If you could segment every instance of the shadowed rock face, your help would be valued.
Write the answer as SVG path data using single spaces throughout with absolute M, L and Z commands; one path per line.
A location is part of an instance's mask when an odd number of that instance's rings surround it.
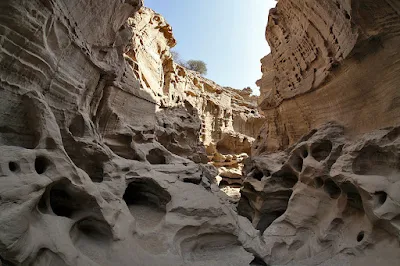
M 295 261 L 294 265 L 362 265 L 374 265 L 378 262 L 383 265 L 395 265 L 399 260 L 399 220 L 400 210 L 398 185 L 400 185 L 400 136 L 398 127 L 374 131 L 354 140 L 347 139 L 342 126 L 331 123 L 325 125 L 285 151 L 254 157 L 246 163 L 245 170 L 246 178 L 241 191 L 242 197 L 239 203 L 238 212 L 250 220 L 255 228 L 259 229 L 265 242 L 263 257 L 265 261 L 274 265 L 292 265 L 291 261 Z M 376 258 L 376 254 L 386 254 L 382 257 Z
M 329 121 L 336 121 L 344 125 L 349 133 L 354 134 L 366 133 L 375 129 L 398 125 L 400 121 L 399 93 L 398 86 L 400 82 L 399 73 L 400 11 L 399 2 L 394 0 L 367 0 L 307 1 L 283 0 L 278 2 L 277 7 L 270 11 L 269 21 L 266 31 L 266 37 L 271 48 L 271 53 L 261 60 L 263 76 L 257 83 L 261 90 L 260 105 L 267 119 L 261 138 L 255 145 L 255 153 L 261 153 L 266 150 L 272 151 L 284 148 L 297 142 L 301 136 Z
M 250 224 L 238 217 L 228 203 L 216 192 L 211 191 L 213 168 L 192 162 L 203 160 L 190 157 L 199 146 L 200 117 L 191 104 L 180 99 L 179 103 L 162 105 L 151 89 L 141 85 L 143 81 L 137 78 L 130 59 L 122 53 L 132 48 L 133 25 L 126 22 L 142 5 L 141 1 L 102 1 L 56 0 L 6 1 L 0 3 L 0 166 L 0 254 L 3 265 L 224 265 L 248 265 L 255 257 L 244 249 L 242 243 L 247 237 L 241 233 L 240 225 L 255 233 Z M 166 39 L 169 35 L 168 26 L 159 26 Z M 171 124 L 175 129 L 169 133 Z

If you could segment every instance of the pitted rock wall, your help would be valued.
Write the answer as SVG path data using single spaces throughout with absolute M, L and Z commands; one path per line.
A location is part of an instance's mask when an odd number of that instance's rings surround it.
M 310 130 L 330 121 L 341 122 L 351 134 L 359 134 L 383 127 L 397 125 L 400 121 L 399 89 L 399 49 L 400 15 L 398 2 L 390 0 L 374 1 L 370 0 L 362 1 L 298 1 L 284 0 L 278 2 L 277 7 L 270 12 L 269 21 L 266 32 L 266 37 L 271 47 L 271 54 L 262 60 L 263 78 L 257 82 L 261 92 L 260 106 L 268 120 L 264 128 L 263 139 L 256 146 L 263 147 L 259 152 L 284 148 L 294 143 Z
M 32 0 L 28 1 L 4 1 L 0 2 L 0 230 L 0 260 L 5 265 L 82 265 L 220 265 L 228 262 L 232 265 L 248 265 L 255 257 L 243 248 L 248 238 L 241 227 L 255 233 L 247 221 L 237 215 L 215 187 L 213 169 L 206 165 L 195 163 L 186 156 L 199 146 L 200 117 L 190 104 L 165 107 L 147 85 L 142 85 L 144 80 L 137 77 L 132 59 L 123 54 L 139 44 L 132 43 L 133 32 L 130 18 L 143 6 L 141 1 Z M 162 134 L 172 125 L 184 128 L 178 136 Z M 165 139 L 169 136 L 177 137 L 176 142 Z
M 266 153 L 247 160 L 244 170 L 246 176 L 241 192 L 241 197 L 238 208 L 239 213 L 252 221 L 254 227 L 260 230 L 265 245 L 261 245 L 261 258 L 270 265 L 396 265 L 400 262 L 399 252 L 400 248 L 399 229 L 400 207 L 399 203 L 400 165 L 400 127 L 393 127 L 374 131 L 351 140 L 346 134 L 343 126 L 333 123 L 328 123 L 317 129 L 310 132 L 297 143 L 286 150 L 274 153 Z

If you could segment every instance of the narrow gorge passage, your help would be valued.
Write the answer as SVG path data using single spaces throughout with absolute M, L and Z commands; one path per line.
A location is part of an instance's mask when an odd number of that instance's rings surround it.
M 163 15 L 150 8 L 157 1 L 127 0 L 33 0 L 27 1 L 3 0 L 0 4 L 0 265 L 69 266 L 166 266 L 170 265 L 211 266 L 277 265 L 304 266 L 378 265 L 383 266 L 400 265 L 400 16 L 400 3 L 395 0 L 278 0 L 273 9 L 259 10 L 269 23 L 262 27 L 271 52 L 255 63 L 260 66 L 259 95 L 250 87 L 233 88 L 217 84 L 192 60 L 184 61 L 175 55 L 179 40 Z M 238 37 L 255 47 L 229 57 L 239 61 L 257 49 L 252 23 L 257 19 L 256 11 L 237 7 L 256 7 L 260 2 L 231 1 L 239 12 L 225 17 L 226 1 L 203 1 L 196 13 L 177 11 L 200 3 L 195 0 L 188 0 L 179 4 L 160 0 L 159 4 L 172 11 L 172 22 L 180 15 L 191 28 L 200 16 L 206 26 L 215 20 L 232 23 L 218 34 L 220 39 L 207 40 L 216 50 L 220 40 L 225 41 L 225 50 L 235 45 L 224 34 L 238 34 L 240 23 L 249 35 Z M 201 33 L 193 30 L 184 34 L 192 41 L 203 41 Z M 233 80 L 244 74 L 229 73 Z M 231 68 L 220 70 L 221 77 Z M 208 71 L 216 71 L 211 62 Z M 243 71 L 252 67 L 244 63 Z

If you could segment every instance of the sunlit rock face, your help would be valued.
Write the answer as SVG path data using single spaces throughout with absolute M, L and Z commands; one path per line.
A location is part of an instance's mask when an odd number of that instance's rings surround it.
M 251 152 L 251 147 L 265 120 L 263 116 L 257 111 L 257 97 L 251 95 L 252 91 L 248 88 L 240 90 L 220 86 L 214 82 L 203 77 L 199 73 L 189 70 L 173 61 L 170 49 L 174 47 L 176 43 L 171 27 L 161 15 L 148 8 L 141 8 L 136 15 L 128 20 L 133 32 L 132 44 L 126 54 L 134 71 L 136 77 L 141 83 L 142 87 L 149 91 L 159 106 L 157 114 L 158 125 L 156 133 L 159 141 L 171 152 L 177 155 L 189 158 L 196 162 L 204 162 L 210 161 L 218 168 L 223 184 L 240 186 L 242 181 L 241 176 L 242 162 Z
M 142 6 L 141 1 L 124 1 L 44 0 L 12 1 L 4 0 L 0 5 L 0 253 L 2 265 L 82 265 L 249 265 L 254 256 L 243 248 L 251 235 L 256 233 L 248 221 L 237 215 L 216 189 L 212 193 L 213 169 L 189 160 L 189 150 L 197 149 L 201 117 L 192 103 L 180 94 L 166 93 L 157 87 L 146 85 L 129 55 L 130 51 L 144 49 L 145 44 L 133 42 L 135 18 L 127 20 Z M 154 17 L 152 22 L 168 39 L 169 29 Z M 176 105 L 161 102 L 158 92 L 168 96 L 172 101 L 175 94 Z M 173 141 L 166 139 L 178 132 L 187 135 Z M 227 90 L 234 100 L 241 101 L 239 93 Z M 199 91 L 205 81 L 198 76 Z M 165 136 L 172 124 L 175 131 Z M 250 112 L 251 108 L 237 104 L 241 108 Z M 155 45 L 160 46 L 164 40 L 158 40 Z
M 400 25 L 399 2 L 394 0 L 368 0 L 306 1 L 282 0 L 270 12 L 266 35 L 272 53 L 262 60 L 263 77 L 257 82 L 261 92 L 260 106 L 268 120 L 258 145 L 258 152 L 285 148 L 297 141 L 310 130 L 330 121 L 337 121 L 344 125 L 349 133 L 356 134 L 368 132 L 375 129 L 398 124 L 400 120 L 400 89 L 399 91 L 400 78 L 398 74 L 400 68 L 399 39 Z

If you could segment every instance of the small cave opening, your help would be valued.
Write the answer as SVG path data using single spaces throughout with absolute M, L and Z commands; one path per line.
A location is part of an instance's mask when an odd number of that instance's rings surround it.
M 38 174 L 43 174 L 47 170 L 50 165 L 50 162 L 46 157 L 42 156 L 38 156 L 35 160 L 34 164 L 35 170 Z
M 321 177 L 316 177 L 314 180 L 314 184 L 316 188 L 321 188 L 324 184 L 324 179 Z
M 162 220 L 165 215 L 166 211 L 166 205 L 171 201 L 171 195 L 155 181 L 149 178 L 143 178 L 139 179 L 136 179 L 130 182 L 127 187 L 123 196 L 123 198 L 127 205 L 130 211 L 138 223 L 139 227 L 144 228 L 153 228 Z
M 165 164 L 167 163 L 166 158 L 163 151 L 159 149 L 153 149 L 149 151 L 149 152 L 146 156 L 147 161 L 151 164 L 155 164 L 153 165 L 160 164 Z
M 364 238 L 365 236 L 365 232 L 364 231 L 360 231 L 357 236 L 357 242 L 361 242 Z
M 303 159 L 307 158 L 309 154 L 307 149 L 305 148 L 304 148 L 301 153 L 301 155 Z
M 260 258 L 255 256 L 255 258 L 250 262 L 250 266 L 268 266 L 268 264 L 264 262 L 264 260 Z
M 91 196 L 73 186 L 69 180 L 65 180 L 55 183 L 48 187 L 42 197 L 38 203 L 38 209 L 41 213 L 52 214 L 68 218 L 74 218 L 78 213 L 87 212 L 93 212 L 98 210 L 98 206 L 95 199 Z
M 347 202 L 348 206 L 352 207 L 359 210 L 363 210 L 363 204 L 362 199 L 360 195 L 356 186 L 350 182 L 348 181 L 347 181 L 342 184 L 341 183 L 341 188 L 344 193 L 346 193 L 347 197 Z
M 166 204 L 172 199 L 169 193 L 157 183 L 153 180 L 148 178 L 143 179 L 137 179 L 128 184 L 128 186 L 125 191 L 123 198 L 128 206 L 138 204 L 152 204 L 165 209 Z
M 94 218 L 90 217 L 91 218 L 86 218 L 80 221 L 76 224 L 76 228 L 81 234 L 85 235 L 85 237 L 95 240 L 103 242 L 105 242 L 111 239 L 112 239 L 112 232 L 110 226 L 104 221 L 98 220 Z
M 74 212 L 74 210 L 73 205 L 69 205 L 71 204 L 73 200 L 71 196 L 64 190 L 62 188 L 54 187 L 50 192 L 50 205 L 55 215 L 70 218 Z
M 73 136 L 81 138 L 84 137 L 85 131 L 85 122 L 83 117 L 81 116 L 83 115 L 76 115 L 72 120 L 69 126 L 69 130 Z
M 282 209 L 284 210 L 278 210 L 262 214 L 261 218 L 256 227 L 257 230 L 261 230 L 260 231 L 262 235 L 265 231 L 274 221 L 285 213 L 286 209 Z
M 92 152 L 91 150 L 90 152 L 86 149 L 80 149 L 79 152 L 69 153 L 72 160 L 76 166 L 80 168 L 87 173 L 92 182 L 96 183 L 100 183 L 104 181 L 104 175 L 105 177 L 104 168 L 104 163 L 110 160 L 107 155 L 99 151 Z
M 263 172 L 261 171 L 257 168 L 256 168 L 252 171 L 251 175 L 253 178 L 258 180 L 261 181 L 264 176 Z
M 293 188 L 298 181 L 298 177 L 296 173 L 291 170 L 290 167 L 284 166 L 283 166 L 281 170 L 277 172 L 272 174 L 272 180 L 274 180 L 278 182 L 279 184 L 285 188 L 289 188 L 289 189 Z
M 298 172 L 301 172 L 303 167 L 303 160 L 299 155 L 295 154 L 294 153 L 290 159 L 289 158 L 289 163 L 292 167 L 292 168 Z
M 90 175 L 91 180 L 96 183 L 101 183 L 104 179 L 104 170 L 102 165 L 94 164 L 91 172 Z
M 114 153 L 121 157 L 129 160 L 133 160 L 140 161 L 142 160 L 138 154 L 136 150 L 134 145 L 132 145 L 132 141 L 136 143 L 144 143 L 145 141 L 143 137 L 143 134 L 139 133 L 138 133 L 133 136 L 128 134 L 111 134 L 107 135 L 104 137 L 105 143 Z
M 10 171 L 13 172 L 18 172 L 20 169 L 19 164 L 15 162 L 11 161 L 12 162 L 9 162 L 8 166 Z
M 387 193 L 383 191 L 378 191 L 380 192 L 376 192 L 375 194 L 376 200 L 377 198 L 377 204 L 378 202 L 379 206 L 381 206 L 386 202 L 387 198 Z
M 325 181 L 324 188 L 324 189 L 329 195 L 332 199 L 338 199 L 341 194 L 341 190 L 339 186 L 330 178 L 329 178 Z
M 397 127 L 393 129 L 386 135 L 386 138 L 390 141 L 394 141 L 398 138 L 400 137 L 400 127 Z
M 332 150 L 333 146 L 331 141 L 327 140 L 323 140 L 316 142 L 311 145 L 311 156 L 315 158 L 314 159 L 318 161 L 322 161 L 326 159 L 330 154 Z

